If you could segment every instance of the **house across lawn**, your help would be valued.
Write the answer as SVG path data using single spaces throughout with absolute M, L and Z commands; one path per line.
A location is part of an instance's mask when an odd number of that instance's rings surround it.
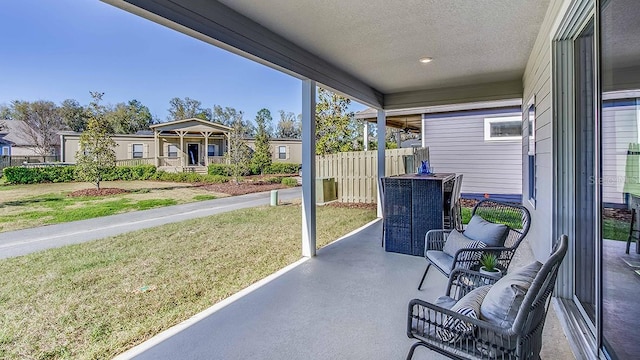
M 206 172 L 206 167 L 210 164 L 224 162 L 224 155 L 229 147 L 228 139 L 231 128 L 218 123 L 194 118 L 167 122 L 151 126 L 151 131 L 134 134 L 116 134 L 111 137 L 116 143 L 116 158 L 121 164 L 131 160 L 130 164 L 149 164 L 157 166 L 160 170 L 180 172 L 187 169 L 197 172 Z M 301 163 L 301 139 L 270 139 L 272 158 L 273 162 Z M 61 162 L 75 163 L 75 155 L 79 148 L 79 141 L 81 133 L 66 131 L 60 133 L 61 155 Z M 255 140 L 247 137 L 246 142 L 251 149 L 255 149 Z

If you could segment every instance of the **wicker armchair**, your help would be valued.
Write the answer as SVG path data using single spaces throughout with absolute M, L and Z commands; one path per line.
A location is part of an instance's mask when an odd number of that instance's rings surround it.
M 471 318 L 461 314 L 421 300 L 415 299 L 408 304 L 407 336 L 419 340 L 410 349 L 406 359 L 411 359 L 417 346 L 423 346 L 449 357 L 457 359 L 540 359 L 540 351 L 542 347 L 542 332 L 550 301 L 550 295 L 554 289 L 559 266 L 567 252 L 568 242 L 566 235 L 562 235 L 555 245 L 551 256 L 538 272 L 525 296 L 514 321 L 510 328 L 502 328 L 481 319 Z M 493 284 L 499 279 L 466 269 L 457 269 L 452 272 L 446 294 L 457 301 L 473 289 L 480 286 Z M 443 325 L 448 316 L 475 325 L 475 331 L 468 333 L 458 333 L 459 338 L 452 342 L 446 342 L 440 339 L 436 332 L 440 329 L 446 329 Z
M 450 233 L 452 229 L 432 230 L 426 233 L 425 240 L 425 258 L 428 263 L 418 287 L 421 288 L 428 271 L 432 265 L 448 278 L 453 269 L 462 268 L 477 270 L 480 266 L 479 259 L 486 253 L 492 253 L 497 256 L 498 268 L 505 274 L 517 249 L 529 230 L 531 217 L 529 211 L 524 207 L 520 205 L 486 199 L 479 202 L 472 211 L 472 216 L 477 215 L 490 222 L 505 224 L 508 228 L 508 233 L 503 247 L 487 247 L 480 249 L 460 249 L 452 258 L 442 252 L 446 239 L 446 235 Z

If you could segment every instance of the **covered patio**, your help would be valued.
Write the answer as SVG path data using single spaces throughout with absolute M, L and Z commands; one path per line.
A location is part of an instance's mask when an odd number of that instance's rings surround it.
M 317 251 L 319 256 L 303 260 L 221 303 L 123 354 L 118 358 L 155 359 L 356 359 L 403 359 L 412 343 L 406 336 L 407 305 L 411 298 L 432 300 L 443 294 L 446 286 L 446 278 L 437 271 L 430 271 L 422 291 L 416 289 L 426 263 L 423 258 L 386 252 L 380 247 L 381 221 L 376 221 Z M 554 312 L 550 310 L 544 334 L 543 358 L 567 359 L 574 358 Z M 522 244 L 512 267 L 528 264 L 533 258 L 528 244 Z M 419 348 L 414 359 L 443 359 L 440 354 Z

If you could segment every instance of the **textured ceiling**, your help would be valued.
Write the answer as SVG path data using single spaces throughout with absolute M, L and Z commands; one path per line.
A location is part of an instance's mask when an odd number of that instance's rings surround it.
M 220 0 L 226 5 L 324 59 L 349 72 L 383 93 L 389 93 L 515 80 L 520 80 L 548 4 L 549 0 L 500 0 L 484 1 L 462 0 L 405 0 L 400 2 L 387 0 L 354 1 L 338 0 L 307 1 L 273 0 L 266 1 L 244 0 Z M 434 58 L 430 64 L 421 64 L 417 60 L 426 56 Z

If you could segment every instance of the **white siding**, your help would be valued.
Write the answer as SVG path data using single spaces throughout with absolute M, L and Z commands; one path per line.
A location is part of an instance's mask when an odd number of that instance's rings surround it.
M 552 123 L 551 74 L 551 52 L 550 33 L 563 3 L 562 1 L 551 1 L 533 49 L 528 61 L 523 79 L 524 90 L 523 107 L 525 107 L 528 100 L 535 95 L 536 103 L 536 202 L 535 208 L 526 200 L 527 196 L 523 196 L 523 202 L 531 212 L 532 220 L 528 238 L 535 256 L 538 260 L 545 260 L 550 252 L 551 247 L 552 221 L 552 191 L 553 187 L 551 121 Z M 528 189 L 528 170 L 526 165 L 523 169 L 523 189 Z M 521 150 L 523 159 L 527 156 L 523 141 Z
M 513 116 L 521 116 L 521 112 L 511 112 L 507 113 L 487 113 L 467 115 L 463 114 L 454 117 L 430 118 L 423 120 L 423 130 L 426 144 L 429 149 L 430 164 L 438 172 L 464 173 L 461 193 L 492 194 L 514 194 L 518 195 L 522 193 L 522 164 L 520 140 L 500 141 L 484 141 L 484 119 L 489 118 Z
M 603 159 L 602 163 L 603 169 L 603 201 L 607 203 L 621 204 L 624 203 L 624 185 L 626 161 L 626 154 L 630 143 L 639 143 L 638 130 L 638 110 L 636 105 L 605 107 L 602 113 L 602 145 Z

